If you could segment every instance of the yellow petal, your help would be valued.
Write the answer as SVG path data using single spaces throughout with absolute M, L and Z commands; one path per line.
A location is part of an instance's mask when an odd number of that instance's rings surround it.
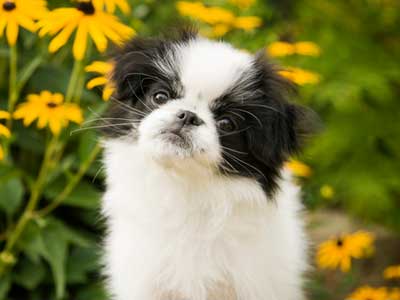
M 7 37 L 7 38 L 9 45 L 14 46 L 16 43 L 18 35 L 18 26 L 15 20 L 9 20 L 6 31 Z
M 252 16 L 245 16 L 243 17 L 237 17 L 234 22 L 234 26 L 237 28 L 242 29 L 246 31 L 249 31 L 261 26 L 262 22 L 262 19 L 258 17 Z
M 103 90 L 102 97 L 104 101 L 108 101 L 111 97 L 115 90 L 113 87 L 109 87 L 107 85 Z
M 69 24 L 65 27 L 63 29 L 50 43 L 49 46 L 49 52 L 53 53 L 57 51 L 58 49 L 66 44 L 73 31 L 76 27 L 77 23 L 75 22 Z
M 102 76 L 103 77 L 97 77 L 92 79 L 87 83 L 86 87 L 89 89 L 93 89 L 95 87 L 99 86 L 104 85 L 108 82 L 107 78 Z
M 88 28 L 89 26 L 89 33 L 93 40 L 99 52 L 104 52 L 107 48 L 107 40 L 104 34 L 94 22 L 90 22 Z
M 0 136 L 5 136 L 3 137 L 9 138 L 11 135 L 11 133 L 9 129 L 5 126 L 1 124 L 0 125 Z
M 87 23 L 85 20 L 82 20 L 78 26 L 75 39 L 73 46 L 73 54 L 76 60 L 81 60 L 84 58 L 86 49 L 87 41 L 87 36 L 88 32 Z
M 115 0 L 117 4 L 121 10 L 124 14 L 129 14 L 130 12 L 130 7 L 127 1 L 125 0 Z
M 78 124 L 82 123 L 83 119 L 83 117 L 81 109 L 75 104 L 68 104 L 70 105 L 66 105 L 64 110 L 65 116 L 65 118 L 73 122 Z
M 104 75 L 110 72 L 111 72 L 113 67 L 111 63 L 107 62 L 98 61 L 94 61 L 93 63 L 85 67 L 85 71 L 88 72 L 94 72 L 102 74 L 104 74 Z
M 4 153 L 2 148 L 0 145 L 0 161 L 4 159 Z
M 53 117 L 49 119 L 49 127 L 51 131 L 54 135 L 59 135 L 60 132 L 62 127 L 61 122 L 62 121 L 54 117 Z
M 45 127 L 47 124 L 49 120 L 49 115 L 47 113 L 43 113 L 38 116 L 38 118 L 37 127 L 41 129 Z
M 295 52 L 295 48 L 292 44 L 285 42 L 278 41 L 270 44 L 267 49 L 267 53 L 272 56 L 275 57 L 285 56 L 289 55 L 293 55 Z
M 0 119 L 9 119 L 10 117 L 10 113 L 6 111 L 0 111 Z
M 4 32 L 5 27 L 7 22 L 6 23 L 6 18 L 2 17 L 0 13 L 0 37 L 2 37 Z
M 26 29 L 32 32 L 35 32 L 37 28 L 36 24 L 34 22 L 31 18 L 28 17 L 23 15 L 24 14 L 16 14 L 16 16 L 15 17 L 18 23 L 19 24 Z

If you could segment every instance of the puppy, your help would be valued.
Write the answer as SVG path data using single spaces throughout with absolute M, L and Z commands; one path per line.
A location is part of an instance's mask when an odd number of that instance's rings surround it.
M 107 175 L 102 211 L 107 220 L 108 232 L 105 241 L 104 263 L 110 294 L 117 300 L 303 300 L 301 277 L 307 266 L 306 252 L 307 242 L 299 214 L 299 189 L 291 183 L 290 176 L 283 171 L 283 164 L 290 155 L 297 152 L 307 131 L 307 114 L 304 108 L 288 102 L 288 84 L 261 53 L 254 56 L 223 42 L 210 41 L 191 31 L 186 31 L 174 38 L 150 39 L 135 38 L 115 55 L 112 79 L 116 86 L 116 91 L 105 119 L 107 125 L 103 127 L 105 152 L 104 159 Z

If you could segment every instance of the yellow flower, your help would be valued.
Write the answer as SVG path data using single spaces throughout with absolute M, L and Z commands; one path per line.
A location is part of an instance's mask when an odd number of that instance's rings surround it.
M 385 279 L 389 279 L 400 278 L 400 265 L 394 265 L 387 267 L 384 271 L 383 276 Z
M 29 126 L 33 121 L 37 119 L 37 128 L 43 128 L 47 125 L 54 135 L 58 135 L 62 128 L 66 127 L 70 121 L 79 124 L 83 121 L 82 111 L 78 105 L 71 103 L 63 103 L 64 99 L 63 95 L 59 93 L 55 93 L 53 94 L 48 91 L 43 91 L 39 94 L 30 94 L 27 98 L 28 101 L 19 105 L 14 113 L 14 119 L 23 119 L 24 126 Z
M 208 34 L 212 37 L 221 37 L 234 28 L 241 29 L 247 31 L 249 31 L 260 26 L 262 22 L 261 18 L 253 16 L 246 16 L 238 17 L 229 10 L 219 7 L 214 6 L 209 8 L 200 2 L 194 2 L 178 1 L 176 5 L 179 12 L 182 16 L 186 16 L 205 23 L 212 26 L 211 32 Z
M 284 70 L 279 71 L 279 74 L 284 77 L 290 80 L 299 85 L 311 84 L 315 84 L 319 82 L 320 78 L 319 74 L 301 69 L 299 68 L 289 67 Z
M 316 44 L 312 42 L 306 41 L 302 41 L 304 42 L 298 42 L 294 44 L 295 48 L 295 52 L 300 55 L 311 56 L 319 56 L 321 51 L 320 47 Z
M 387 289 L 383 287 L 381 288 L 375 288 L 368 286 L 364 286 L 357 289 L 350 295 L 345 299 L 350 300 L 391 300 L 391 299 L 387 297 L 389 296 Z
M 76 60 L 82 60 L 86 50 L 88 37 L 91 38 L 99 51 L 103 52 L 107 49 L 108 39 L 117 44 L 121 44 L 125 40 L 130 38 L 134 33 L 133 29 L 119 22 L 118 18 L 103 11 L 101 7 L 96 6 L 90 1 L 78 1 L 75 8 L 58 8 L 46 14 L 37 24 L 41 28 L 38 35 L 42 36 L 49 34 L 52 36 L 56 35 L 49 44 L 49 51 L 53 53 L 66 44 L 75 29 L 76 33 L 73 45 L 73 54 Z
M 253 16 L 244 16 L 242 17 L 237 17 L 234 22 L 234 27 L 245 30 L 245 31 L 249 31 L 261 26 L 262 22 L 261 18 Z
M 32 32 L 36 31 L 37 27 L 34 21 L 43 16 L 46 11 L 46 1 L 42 0 L 0 0 L 0 36 L 1 38 L 6 30 L 7 41 L 10 46 L 15 45 L 18 37 L 19 27 L 20 26 Z
M 219 38 L 223 36 L 231 30 L 231 28 L 229 25 L 223 24 L 217 24 L 211 28 L 211 31 L 207 31 L 203 32 L 206 36 L 213 38 Z
M 100 86 L 104 86 L 102 96 L 105 101 L 109 100 L 115 89 L 112 83 L 108 77 L 113 67 L 112 63 L 108 62 L 107 62 L 96 61 L 86 67 L 85 70 L 87 72 L 93 72 L 101 74 L 101 76 L 96 77 L 92 79 L 87 83 L 87 87 L 88 89 L 92 89 L 95 87 Z
M 392 288 L 388 293 L 388 300 L 400 300 L 400 288 Z
M 327 199 L 331 199 L 334 195 L 334 190 L 332 186 L 325 184 L 320 189 L 320 194 L 323 198 Z
M 243 9 L 245 9 L 253 5 L 256 1 L 257 0 L 229 0 L 230 3 L 239 7 Z
M 130 7 L 127 1 L 125 0 L 93 0 L 93 3 L 95 7 L 105 8 L 106 11 L 110 13 L 114 13 L 117 6 L 124 14 L 128 14 L 130 11 Z
M 0 160 L 1 162 L 4 158 L 4 152 L 0 144 Z
M 293 159 L 288 162 L 285 163 L 285 167 L 292 171 L 294 175 L 301 177 L 307 177 L 311 176 L 312 172 L 311 168 L 307 165 L 299 161 Z
M 335 269 L 339 267 L 342 272 L 348 272 L 351 267 L 351 261 L 353 257 L 358 259 L 372 254 L 373 248 L 374 237 L 371 233 L 360 231 L 352 234 L 342 235 L 336 238 L 328 240 L 319 245 L 316 257 L 316 263 L 320 268 Z
M 267 52 L 270 56 L 277 57 L 293 55 L 295 54 L 309 56 L 319 56 L 321 51 L 319 46 L 313 42 L 307 41 L 298 42 L 293 44 L 286 42 L 278 41 L 270 44 L 267 48 Z
M 274 42 L 270 44 L 267 48 L 267 52 L 270 56 L 275 57 L 285 56 L 294 54 L 295 53 L 295 49 L 293 45 L 289 43 L 285 42 L 283 42 L 277 41 L 279 42 Z
M 11 136 L 11 132 L 10 131 L 7 127 L 2 124 L 0 124 L 0 137 L 3 136 L 7 138 L 9 138 Z M 10 114 L 8 112 L 0 110 L 0 120 L 3 119 L 8 119 L 10 118 Z

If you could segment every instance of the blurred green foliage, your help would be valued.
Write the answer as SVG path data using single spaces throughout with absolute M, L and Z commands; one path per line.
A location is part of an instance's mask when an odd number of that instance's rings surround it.
M 321 83 L 301 87 L 297 101 L 311 107 L 318 112 L 324 125 L 322 133 L 312 140 L 304 155 L 299 159 L 311 166 L 314 174 L 302 180 L 305 190 L 305 202 L 311 208 L 326 206 L 342 208 L 367 220 L 378 222 L 400 231 L 400 114 L 400 3 L 396 0 L 346 0 L 324 1 L 302 0 L 259 0 L 249 8 L 241 9 L 221 0 L 209 1 L 205 3 L 226 7 L 239 15 L 254 15 L 263 18 L 263 27 L 251 32 L 236 30 L 230 32 L 223 38 L 236 46 L 253 52 L 277 40 L 293 42 L 302 41 L 313 41 L 322 48 L 320 57 L 292 56 L 280 58 L 278 64 L 303 68 L 321 74 Z M 44 217 L 31 219 L 17 244 L 15 256 L 0 258 L 13 266 L 0 277 L 0 299 L 52 299 L 97 300 L 106 299 L 100 276 L 99 249 L 102 225 L 98 215 L 99 197 L 103 188 L 103 173 L 99 171 L 100 163 L 96 161 L 60 207 Z M 3 248 L 8 232 L 22 212 L 29 196 L 29 192 L 40 166 L 47 137 L 46 132 L 24 127 L 16 121 L 13 131 L 12 163 L 0 164 L 0 253 Z M 18 41 L 19 67 L 22 71 L 36 59 L 40 64 L 22 91 L 21 102 L 27 94 L 47 89 L 53 92 L 65 92 L 73 64 L 70 44 L 54 55 L 47 53 L 48 38 L 41 39 L 23 30 Z M 64 134 L 68 142 L 59 165 L 48 176 L 40 207 L 53 201 L 90 153 L 97 138 L 94 131 L 86 131 L 68 136 L 75 127 L 71 126 Z M 175 1 L 131 0 L 132 11 L 129 16 L 120 15 L 121 19 L 135 28 L 139 34 L 147 36 L 158 34 L 179 21 Z M 6 109 L 8 89 L 8 47 L 3 37 L 0 43 L 0 109 Z M 86 117 L 93 117 L 93 111 L 101 112 L 104 108 L 99 91 L 84 91 L 80 101 Z M 331 199 L 324 199 L 319 192 L 323 185 L 331 185 L 335 193 Z M 71 5 L 67 0 L 49 1 L 49 8 Z M 86 63 L 105 58 L 93 51 Z

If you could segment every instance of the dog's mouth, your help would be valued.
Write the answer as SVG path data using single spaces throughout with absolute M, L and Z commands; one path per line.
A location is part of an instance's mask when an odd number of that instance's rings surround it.
M 164 141 L 170 144 L 186 149 L 191 148 L 191 139 L 189 135 L 185 132 L 182 130 L 165 129 L 167 130 L 161 130 L 160 135 Z

